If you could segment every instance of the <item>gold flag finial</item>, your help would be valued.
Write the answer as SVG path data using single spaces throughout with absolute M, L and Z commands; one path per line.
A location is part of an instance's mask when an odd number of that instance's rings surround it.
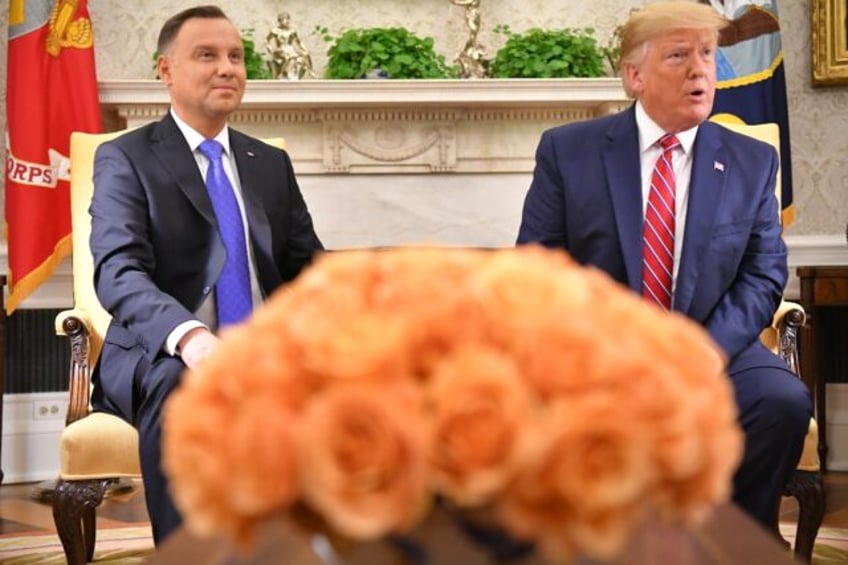
M 11 0 L 9 11 L 9 24 L 13 26 L 21 24 L 25 21 L 25 0 Z

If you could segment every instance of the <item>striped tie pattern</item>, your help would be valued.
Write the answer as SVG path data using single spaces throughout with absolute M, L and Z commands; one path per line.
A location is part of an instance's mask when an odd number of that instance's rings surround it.
M 671 310 L 672 296 L 672 278 L 674 259 L 675 215 L 675 178 L 672 163 L 673 150 L 680 145 L 675 135 L 666 134 L 658 141 L 662 148 L 662 153 L 655 166 L 652 176 L 651 185 L 643 228 L 643 296 L 667 310 Z

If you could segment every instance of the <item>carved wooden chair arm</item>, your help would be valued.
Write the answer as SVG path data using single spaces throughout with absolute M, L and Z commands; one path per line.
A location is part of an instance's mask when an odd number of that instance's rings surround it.
M 90 383 L 91 371 L 89 338 L 92 325 L 90 317 L 83 309 L 64 310 L 56 316 L 54 324 L 57 335 L 63 335 L 69 337 L 71 349 L 71 358 L 69 376 L 69 400 L 66 421 L 66 425 L 86 416 L 89 412 Z
M 798 352 L 799 329 L 805 324 L 806 316 L 802 305 L 792 302 L 784 301 L 776 313 L 773 326 L 777 328 L 778 337 L 777 352 L 785 361 L 796 375 L 801 377 Z

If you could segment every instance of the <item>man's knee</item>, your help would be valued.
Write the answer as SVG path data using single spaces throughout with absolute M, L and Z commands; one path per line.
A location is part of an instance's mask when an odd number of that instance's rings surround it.
M 172 357 L 163 357 L 158 359 L 144 377 L 140 385 L 142 405 L 160 405 L 180 384 L 185 366 L 179 359 Z
M 760 390 L 761 397 L 757 405 L 763 419 L 782 429 L 787 433 L 803 437 L 806 433 L 812 413 L 812 405 L 809 392 L 805 384 L 793 374 L 788 371 L 777 370 L 770 373 L 768 381 Z

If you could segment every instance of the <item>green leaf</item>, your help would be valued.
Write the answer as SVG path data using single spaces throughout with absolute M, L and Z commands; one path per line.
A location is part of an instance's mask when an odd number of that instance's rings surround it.
M 492 75 L 499 78 L 562 77 L 594 77 L 603 75 L 603 61 L 607 54 L 604 48 L 599 47 L 594 37 L 594 32 L 591 28 L 577 29 L 544 30 L 539 28 L 532 28 L 522 33 L 510 33 L 506 42 L 496 55 L 492 63 Z
M 325 72 L 326 78 L 362 78 L 375 69 L 381 69 L 389 73 L 390 78 L 448 78 L 457 76 L 459 70 L 446 64 L 443 56 L 436 53 L 433 39 L 429 37 L 421 38 L 404 28 L 352 28 L 345 31 L 333 41 L 327 51 L 328 60 Z

